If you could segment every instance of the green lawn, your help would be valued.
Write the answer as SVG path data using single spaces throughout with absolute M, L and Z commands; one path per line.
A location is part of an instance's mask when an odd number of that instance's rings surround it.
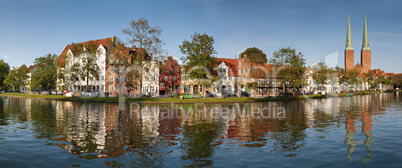
M 348 93 L 325 95 L 316 95 L 298 96 L 286 97 L 282 96 L 274 97 L 254 98 L 250 97 L 240 97 L 218 98 L 199 98 L 191 99 L 169 98 L 124 98 L 126 102 L 131 102 L 152 103 L 198 103 L 196 102 L 203 103 L 213 103 L 236 102 L 256 102 L 277 101 L 300 100 L 311 98 L 312 99 L 331 97 L 344 97 L 348 94 L 359 95 L 367 94 L 382 93 L 380 92 L 367 92 L 363 93 Z M 30 94 L 10 93 L 0 93 L 0 95 L 9 96 L 27 97 L 36 98 L 49 99 L 54 100 L 77 101 L 105 102 L 119 102 L 119 97 L 92 97 L 88 98 L 80 97 L 67 97 L 60 95 L 34 95 Z

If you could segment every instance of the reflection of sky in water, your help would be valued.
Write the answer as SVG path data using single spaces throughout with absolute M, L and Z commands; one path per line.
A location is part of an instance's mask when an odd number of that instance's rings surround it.
M 45 153 L 40 153 L 41 157 L 47 157 L 53 153 L 56 161 L 61 155 L 70 159 L 53 162 L 57 164 L 61 162 L 75 166 L 86 164 L 90 165 L 125 166 L 158 167 L 197 166 L 259 166 L 269 164 L 275 166 L 313 166 L 334 165 L 347 166 L 378 165 L 398 163 L 394 158 L 400 158 L 402 145 L 400 141 L 401 135 L 396 133 L 401 131 L 401 105 L 398 93 L 359 96 L 282 102 L 206 104 L 188 105 L 127 105 L 125 110 L 119 110 L 118 104 L 86 103 L 8 98 L 1 97 L 0 106 L 3 110 L 1 114 L 0 138 L 2 150 L 8 149 L 5 144 L 16 147 L 16 153 L 2 162 L 12 166 L 18 166 L 18 163 L 10 160 L 24 156 L 29 160 L 39 157 L 34 151 L 46 147 L 51 149 Z M 26 148 L 26 143 L 20 145 L 21 138 L 35 143 L 29 146 L 32 152 L 24 152 L 19 146 Z M 37 162 L 38 167 L 46 164 Z

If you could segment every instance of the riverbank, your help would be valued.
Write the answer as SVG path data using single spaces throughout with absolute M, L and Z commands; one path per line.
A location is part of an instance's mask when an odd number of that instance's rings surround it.
M 31 94 L 9 93 L 0 93 L 0 96 L 13 97 L 32 98 L 50 100 L 72 101 L 87 102 L 91 102 L 114 103 L 118 103 L 122 100 L 129 103 L 132 102 L 146 104 L 156 104 L 156 103 L 160 104 L 179 103 L 183 104 L 190 103 L 218 103 L 251 102 L 256 102 L 279 101 L 299 100 L 310 99 L 315 99 L 333 97 L 345 97 L 349 94 L 356 95 L 360 95 L 380 93 L 385 93 L 378 91 L 376 92 L 369 92 L 347 93 L 338 94 L 320 95 L 309 95 L 293 96 L 287 97 L 289 96 L 267 97 L 260 98 L 246 97 L 239 97 L 217 98 L 203 98 L 191 99 L 169 98 L 132 98 L 126 97 L 121 99 L 118 97 L 66 97 L 62 95 L 37 95 Z M 400 90 L 398 91 L 390 91 L 393 92 L 401 92 Z

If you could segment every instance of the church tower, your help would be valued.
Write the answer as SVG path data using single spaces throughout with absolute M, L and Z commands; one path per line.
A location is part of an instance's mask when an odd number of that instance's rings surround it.
M 350 20 L 349 13 L 348 14 L 347 32 L 346 44 L 345 53 L 345 70 L 347 71 L 353 69 L 354 65 L 354 49 L 352 43 L 351 28 L 350 24 Z M 363 54 L 363 49 L 362 52 Z
M 371 50 L 369 46 L 368 36 L 367 27 L 366 19 L 366 15 L 365 14 L 364 21 L 363 39 L 362 45 L 361 56 L 361 61 L 362 71 L 360 72 L 364 73 L 368 72 L 371 68 Z

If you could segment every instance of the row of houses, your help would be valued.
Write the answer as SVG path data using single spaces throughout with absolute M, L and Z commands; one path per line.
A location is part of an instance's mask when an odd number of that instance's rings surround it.
M 166 60 L 161 61 L 153 60 L 152 56 L 146 54 L 144 49 L 133 46 L 130 48 L 120 44 L 116 44 L 114 37 L 96 40 L 84 42 L 80 43 L 84 52 L 76 52 L 76 44 L 70 44 L 66 46 L 58 58 L 58 73 L 63 73 L 64 79 L 58 78 L 56 88 L 58 92 L 67 91 L 92 96 L 105 96 L 110 97 L 125 96 L 129 97 L 150 96 L 155 97 L 179 94 L 198 94 L 204 96 L 214 96 L 218 97 L 231 96 L 239 96 L 245 93 L 255 96 L 277 96 L 285 92 L 307 92 L 311 93 L 319 91 L 323 88 L 325 93 L 338 93 L 342 90 L 347 90 L 351 89 L 360 90 L 365 90 L 369 87 L 367 83 L 363 83 L 358 86 L 350 86 L 346 83 L 340 84 L 338 82 L 339 78 L 332 79 L 328 79 L 328 84 L 322 86 L 316 83 L 313 79 L 314 70 L 310 68 L 306 68 L 306 72 L 304 76 L 305 81 L 303 86 L 294 89 L 291 83 L 282 81 L 275 73 L 281 68 L 268 64 L 256 64 L 251 62 L 245 54 L 240 58 L 218 58 L 214 59 L 215 65 L 213 69 L 206 69 L 203 67 L 193 67 L 186 69 L 175 60 L 172 56 L 168 56 Z M 87 79 L 72 80 L 74 72 L 71 67 L 78 65 L 77 71 L 83 68 L 83 60 L 92 57 L 98 66 L 98 79 L 90 77 L 87 84 Z M 208 74 L 206 79 L 192 79 L 188 76 L 193 70 L 202 68 Z M 93 43 L 96 47 L 97 52 L 91 53 L 85 48 L 89 43 Z M 25 92 L 32 91 L 27 84 L 30 83 L 30 77 L 20 89 Z M 128 73 L 134 70 L 139 71 L 141 75 L 134 78 L 128 77 Z M 377 76 L 386 74 L 382 71 L 378 70 L 370 70 Z M 30 65 L 28 77 L 34 71 L 35 67 Z M 380 85 L 378 89 L 386 89 L 386 86 Z M 142 64 L 139 64 L 138 60 L 142 60 Z

